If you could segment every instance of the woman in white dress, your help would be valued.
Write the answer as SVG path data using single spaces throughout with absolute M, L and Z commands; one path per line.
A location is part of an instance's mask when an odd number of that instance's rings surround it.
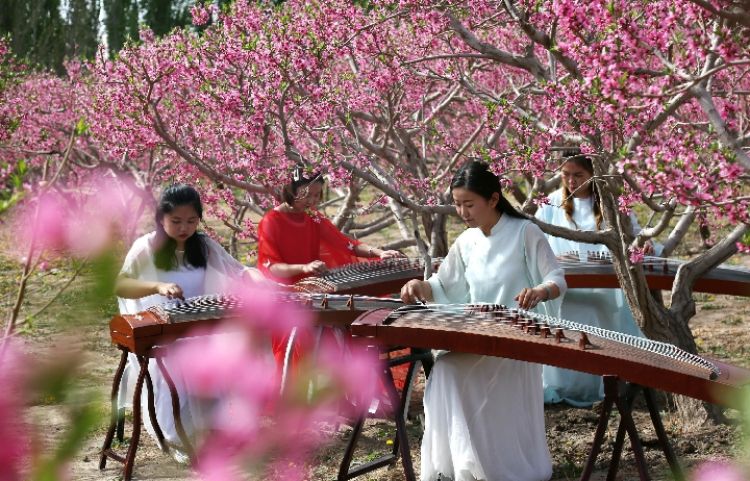
M 593 182 L 593 165 L 589 158 L 572 151 L 565 154 L 565 160 L 561 167 L 562 187 L 549 196 L 549 204 L 541 206 L 536 214 L 537 218 L 547 223 L 575 230 L 592 231 L 602 229 L 603 222 L 597 190 Z M 572 321 L 638 336 L 642 334 L 633 317 L 621 289 L 596 288 L 592 289 L 569 289 L 562 303 L 561 317 Z M 602 377 L 545 365 L 543 371 L 545 403 L 565 402 L 578 407 L 587 407 L 604 398 Z M 583 261 L 587 260 L 588 252 L 608 252 L 605 245 L 581 243 L 554 236 L 548 236 L 549 243 L 556 256 L 577 251 Z M 645 246 L 647 255 L 653 253 L 653 244 L 649 241 Z M 636 232 L 640 230 L 635 217 L 630 217 Z
M 137 239 L 127 254 L 115 287 L 121 314 L 135 314 L 155 305 L 196 296 L 228 292 L 233 283 L 243 278 L 256 279 L 260 276 L 233 258 L 216 242 L 197 230 L 202 217 L 202 206 L 198 192 L 190 186 L 180 184 L 165 188 L 156 210 L 156 230 Z M 157 421 L 176 458 L 180 461 L 186 460 L 180 449 L 182 447 L 176 431 L 168 385 L 154 361 L 149 366 L 150 375 L 153 380 Z M 175 375 L 166 357 L 165 366 L 173 379 L 180 394 L 180 416 L 188 437 L 206 428 L 201 406 L 187 395 L 183 379 Z M 120 391 L 120 407 L 132 406 L 133 387 L 140 368 L 136 356 L 131 353 Z M 143 415 L 144 423 L 149 433 L 157 439 L 148 415 Z M 142 400 L 142 412 L 147 414 L 146 393 L 144 389 Z
M 544 481 L 551 477 L 552 465 L 545 437 L 541 365 L 496 357 L 444 352 L 439 354 L 427 384 L 424 400 L 425 426 L 421 454 L 421 480 L 426 481 L 449 478 L 458 481 Z M 458 215 L 470 226 L 455 241 L 437 273 L 426 281 L 411 280 L 402 288 L 401 297 L 405 302 L 432 301 L 439 303 L 494 303 L 531 309 L 541 308 L 547 314 L 558 315 L 559 302 L 555 301 L 566 289 L 563 273 L 541 230 L 518 213 L 501 194 L 499 178 L 482 162 L 472 162 L 460 169 L 452 180 L 451 191 Z

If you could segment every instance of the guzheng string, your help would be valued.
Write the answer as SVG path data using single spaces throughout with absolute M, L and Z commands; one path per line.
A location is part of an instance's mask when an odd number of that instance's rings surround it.
M 154 306 L 148 309 L 160 318 L 172 323 L 193 321 L 226 317 L 236 313 L 243 308 L 243 301 L 236 296 L 225 294 L 215 295 L 197 296 L 181 301 L 173 301 L 158 306 Z M 325 300 L 329 302 L 344 305 L 348 302 L 359 303 L 372 303 L 384 307 L 391 307 L 395 309 L 403 305 L 402 300 L 362 295 L 356 295 L 305 293 L 278 292 L 273 294 L 279 302 L 291 302 L 303 305 L 318 306 Z
M 569 251 L 558 256 L 558 260 L 563 268 L 572 267 L 579 267 L 587 264 L 596 265 L 609 265 L 613 264 L 612 255 L 609 251 Z M 647 272 L 656 272 L 675 273 L 680 266 L 686 262 L 679 259 L 666 258 L 653 256 L 645 256 L 640 263 Z M 725 272 L 729 275 L 742 275 L 746 276 L 750 275 L 750 271 L 745 267 L 722 264 L 713 269 L 720 272 Z
M 312 291 L 335 291 L 338 286 L 370 281 L 377 278 L 387 279 L 391 276 L 395 278 L 401 273 L 424 270 L 424 260 L 420 258 L 392 258 L 374 261 L 353 263 L 334 268 L 318 276 L 306 278 L 296 283 L 294 287 Z M 437 267 L 443 258 L 432 258 L 433 268 Z
M 207 319 L 212 319 L 235 312 L 242 308 L 242 302 L 238 297 L 221 293 L 220 295 L 211 295 L 191 297 L 182 301 L 173 301 L 162 305 L 149 307 L 148 311 L 152 312 L 159 317 L 166 320 L 170 323 L 193 321 Z
M 559 328 L 570 331 L 583 332 L 604 339 L 613 341 L 695 366 L 707 370 L 710 374 L 711 379 L 717 378 L 721 373 L 720 369 L 714 364 L 700 356 L 685 351 L 671 344 L 600 328 L 517 308 L 510 309 L 505 306 L 494 304 L 472 303 L 474 304 L 429 304 L 425 306 L 416 305 L 406 306 L 395 311 L 392 318 L 397 318 L 402 314 L 416 310 L 422 310 L 441 314 L 441 319 L 450 322 L 473 322 L 486 323 L 491 321 L 481 315 L 486 313 L 507 311 L 511 315 L 518 315 L 535 321 L 553 328 Z M 473 319 L 469 316 L 476 315 Z

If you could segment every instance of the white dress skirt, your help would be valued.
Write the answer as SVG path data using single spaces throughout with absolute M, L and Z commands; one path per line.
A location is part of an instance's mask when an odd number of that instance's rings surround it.
M 424 401 L 425 425 L 421 454 L 421 481 L 432 481 L 441 476 L 458 481 L 546 481 L 552 476 L 552 466 L 545 435 L 541 365 L 489 356 L 442 352 L 438 357 L 427 383 Z M 467 229 L 454 243 L 437 273 L 428 280 L 436 303 L 485 302 L 516 306 L 515 296 L 525 287 L 533 287 L 544 281 L 553 282 L 564 292 L 566 287 L 563 274 L 541 230 L 528 221 L 503 215 L 487 237 L 477 228 Z M 546 314 L 554 314 L 559 305 L 553 301 L 542 307 Z
M 206 237 L 207 257 L 207 268 L 190 268 L 179 262 L 180 268 L 168 271 L 157 269 L 153 262 L 155 232 L 137 238 L 126 257 L 120 274 L 134 279 L 175 283 L 180 285 L 186 298 L 203 295 L 216 294 L 229 291 L 231 285 L 241 280 L 246 268 L 227 253 L 218 243 Z M 173 447 L 172 452 L 179 461 L 187 461 L 179 450 L 182 445 L 176 430 L 168 384 L 153 358 L 149 361 L 149 371 L 154 387 L 154 401 L 157 420 L 167 442 Z M 170 357 L 164 357 L 163 361 L 178 391 L 181 421 L 189 439 L 207 428 L 208 412 L 205 405 L 197 399 L 187 395 L 190 387 L 171 365 Z M 135 355 L 130 353 L 119 391 L 118 406 L 122 408 L 132 407 L 133 393 L 140 367 Z M 135 314 L 155 305 L 171 302 L 164 296 L 152 295 L 138 299 L 119 299 L 120 313 L 125 314 Z M 146 385 L 145 381 L 141 398 L 141 415 L 147 431 L 156 439 L 156 435 L 148 414 Z M 190 338 L 180 339 L 176 343 L 192 342 Z M 181 254 L 177 252 L 178 260 L 181 261 Z M 196 358 L 196 363 L 203 361 Z

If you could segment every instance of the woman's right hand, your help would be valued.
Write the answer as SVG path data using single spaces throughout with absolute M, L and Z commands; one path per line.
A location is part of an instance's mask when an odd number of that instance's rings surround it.
M 428 294 L 428 289 L 425 285 L 428 283 L 416 279 L 412 279 L 403 286 L 400 293 L 401 300 L 405 303 L 413 304 L 419 302 L 426 302 L 430 296 L 431 298 L 431 290 Z
M 182 288 L 178 284 L 172 283 L 159 283 L 157 286 L 157 293 L 170 299 L 179 299 L 184 300 L 184 294 Z
M 303 274 L 320 274 L 325 272 L 328 270 L 326 265 L 322 260 L 316 260 L 303 265 Z

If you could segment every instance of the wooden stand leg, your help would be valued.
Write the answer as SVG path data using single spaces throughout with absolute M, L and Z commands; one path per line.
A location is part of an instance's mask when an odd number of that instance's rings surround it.
M 193 447 L 192 446 L 182 423 L 179 400 L 179 395 L 175 385 L 163 362 L 162 356 L 156 355 L 156 362 L 169 388 L 173 415 L 175 423 L 175 429 L 185 451 L 189 458 L 193 461 L 195 460 Z
M 614 376 L 603 376 L 605 397 L 602 411 L 594 438 L 592 448 L 580 479 L 582 481 L 588 481 L 593 471 L 594 465 L 602 444 L 609 417 L 613 407 L 617 408 L 620 418 L 612 456 L 607 476 L 607 481 L 614 481 L 616 478 L 626 433 L 630 441 L 640 481 L 650 481 L 644 452 L 632 414 L 632 407 L 634 399 L 639 391 L 643 392 L 654 428 L 659 442 L 676 480 L 684 481 L 684 475 L 669 442 L 653 397 L 653 393 L 650 389 L 628 383 L 623 393 L 620 380 Z
M 147 404 L 149 417 L 157 439 L 157 442 L 163 452 L 169 453 L 169 448 L 165 440 L 164 436 L 157 419 L 155 409 L 155 392 L 153 382 L 149 372 L 147 372 L 145 378 L 147 389 Z
M 349 473 L 354 451 L 365 421 L 365 416 L 360 416 L 355 423 L 340 465 L 337 481 L 345 481 L 350 479 Z
M 135 386 L 133 401 L 133 431 L 127 454 L 125 458 L 125 463 L 123 477 L 124 481 L 130 481 L 132 477 L 132 473 L 134 465 L 134 461 L 140 438 L 141 428 L 141 395 L 144 382 L 148 369 L 149 359 L 145 356 L 138 356 L 138 360 L 141 367 Z
M 99 470 L 105 469 L 107 460 L 107 453 L 111 448 L 112 443 L 115 432 L 119 427 L 120 423 L 120 411 L 118 407 L 118 395 L 123 374 L 128 358 L 128 351 L 121 348 L 122 353 L 119 364 L 114 376 L 111 394 L 111 415 L 110 424 L 102 448 L 100 457 Z
M 619 468 L 619 463 L 621 458 L 622 450 L 624 446 L 624 438 L 626 433 L 625 426 L 622 418 L 621 418 L 613 447 L 613 452 L 608 471 L 607 480 L 613 481 Z M 632 404 L 639 387 L 631 384 L 627 387 L 627 391 L 624 395 L 624 399 L 622 403 L 628 410 L 632 410 Z M 615 400 L 619 399 L 623 396 L 619 391 L 619 381 L 615 386 L 610 386 L 611 394 Z
M 602 407 L 593 442 L 592 447 L 581 475 L 580 481 L 588 481 L 592 475 L 596 460 L 601 449 L 610 414 L 615 400 L 609 394 L 606 390 L 608 387 L 605 383 L 605 396 Z
M 630 440 L 632 450 L 634 454 L 634 458 L 639 475 L 640 481 L 650 481 L 641 442 L 631 413 L 632 411 L 623 398 L 619 398 L 615 402 L 621 417 L 621 424 L 623 424 Z
M 667 461 L 670 466 L 675 481 L 685 481 L 685 475 L 669 440 L 663 425 L 659 411 L 654 398 L 654 391 L 648 388 L 643 388 L 643 392 L 649 411 L 653 426 Z

